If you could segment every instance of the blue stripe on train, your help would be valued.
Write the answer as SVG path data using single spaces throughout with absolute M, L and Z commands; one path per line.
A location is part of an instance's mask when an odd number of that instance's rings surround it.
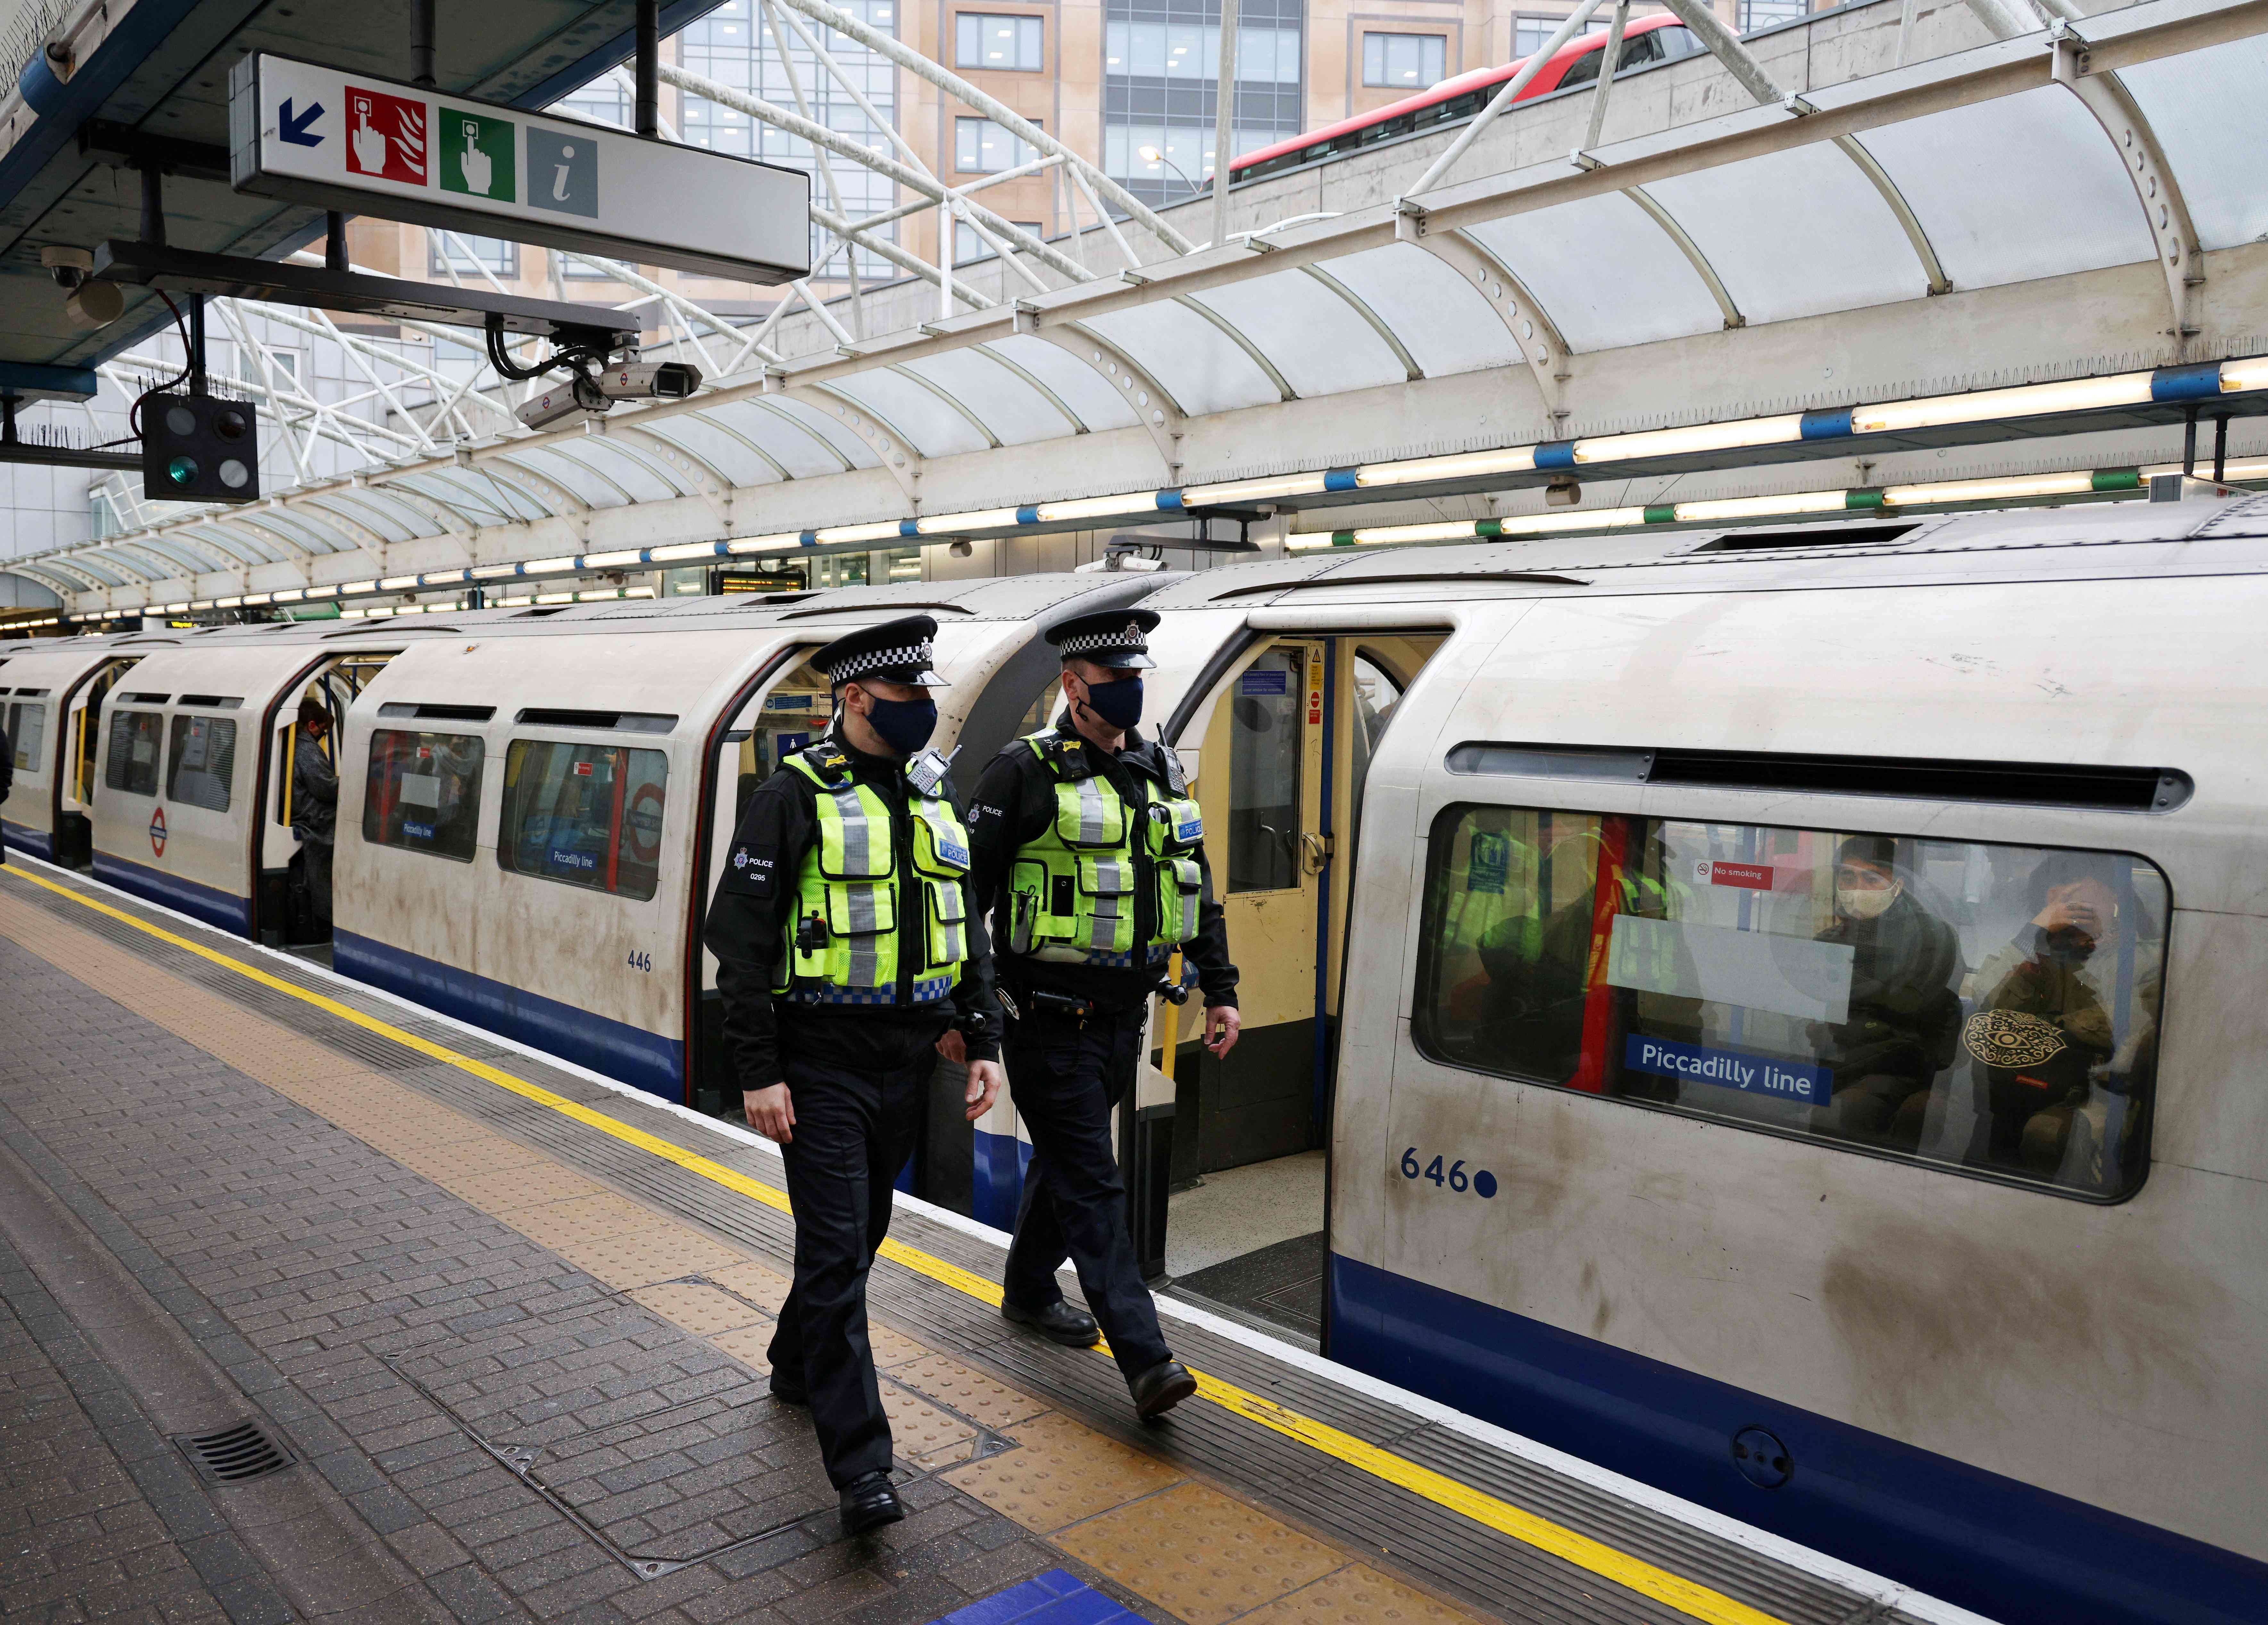
M 241 938 L 251 935 L 251 900 L 177 875 L 99 851 L 92 854 L 92 869 L 97 879 L 129 893 L 176 910 L 214 927 Z
M 674 1102 L 683 1097 L 683 1043 L 348 931 L 334 930 L 334 969 L 459 1019 L 538 1048 Z
M 53 841 L 51 833 L 35 830 L 19 823 L 0 819 L 0 841 L 10 846 L 45 861 L 53 862 Z
M 2228 1625 L 2263 1620 L 2268 1565 L 1543 1323 L 1335 1254 L 1330 1261 L 1330 1357 L 1537 1440 L 2014 1625 Z M 1731 1438 L 1748 1427 L 1766 1427 L 1787 1446 L 1794 1476 L 1775 1490 L 1753 1487 L 1734 1467 Z
M 1031 1144 L 1012 1135 L 997 1135 L 979 1129 L 974 1135 L 971 1204 L 973 1218 L 1002 1230 L 1012 1231 L 1020 1201 L 1024 1174 L 1034 1151 Z

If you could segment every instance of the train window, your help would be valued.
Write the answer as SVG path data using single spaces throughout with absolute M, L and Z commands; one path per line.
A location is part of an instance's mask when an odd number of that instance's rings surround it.
M 217 812 L 226 812 L 230 804 L 237 724 L 232 718 L 179 715 L 173 717 L 168 761 L 166 799 Z
M 601 743 L 591 744 L 521 739 L 510 743 L 497 858 L 503 869 L 640 900 L 651 899 L 657 890 L 666 778 L 666 753 Z
M 372 734 L 362 829 L 364 841 L 469 862 L 474 858 L 484 744 L 477 736 L 380 729 Z
M 1306 697 L 1301 651 L 1273 648 L 1262 655 L 1239 676 L 1231 699 L 1228 892 L 1236 893 L 1290 889 L 1300 885 L 1299 866 L 1303 739 L 1300 709 Z
M 1450 1063 L 2105 1201 L 2129 1195 L 2144 1178 L 2169 898 L 2163 875 L 2145 859 L 2116 854 L 1854 833 L 1469 805 L 1444 812 L 1431 846 L 1415 1031 L 1422 1049 Z
M 35 774 L 40 771 L 46 715 L 44 705 L 36 701 L 15 703 L 6 709 L 7 719 L 6 734 L 12 749 L 12 761 L 15 771 Z
M 106 787 L 136 796 L 155 797 L 158 792 L 158 758 L 164 717 L 157 712 L 120 710 L 114 724 L 105 772 Z

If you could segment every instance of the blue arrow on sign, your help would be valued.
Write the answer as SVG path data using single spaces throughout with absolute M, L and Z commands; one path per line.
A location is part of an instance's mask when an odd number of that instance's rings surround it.
M 312 146 L 320 145 L 324 136 L 309 132 L 309 126 L 324 113 L 323 104 L 316 102 L 303 114 L 295 116 L 292 99 L 285 98 L 280 109 L 279 131 L 281 139 L 286 143 Z

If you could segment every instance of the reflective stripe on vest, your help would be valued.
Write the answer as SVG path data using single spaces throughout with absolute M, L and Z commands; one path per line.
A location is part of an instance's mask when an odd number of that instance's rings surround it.
M 1170 798 L 1143 775 L 1135 776 L 1144 800 L 1130 810 L 1115 783 L 1099 774 L 1069 779 L 1060 776 L 1060 735 L 1042 732 L 1024 740 L 1049 768 L 1056 813 L 1039 836 L 1019 849 L 1011 866 L 1009 951 L 1048 961 L 1121 967 L 1134 965 L 1197 937 L 1202 873 L 1192 854 L 1203 835 L 1195 802 Z M 1155 925 L 1145 944 L 1136 942 L 1137 899 L 1146 871 L 1155 886 Z

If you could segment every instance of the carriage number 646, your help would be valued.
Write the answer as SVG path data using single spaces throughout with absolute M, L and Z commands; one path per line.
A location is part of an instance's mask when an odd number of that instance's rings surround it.
M 1498 1183 L 1494 1173 L 1484 1169 L 1467 1175 L 1463 1159 L 1458 1159 L 1444 1169 L 1445 1154 L 1436 1154 L 1429 1163 L 1421 1164 L 1418 1148 L 1412 1146 L 1403 1151 L 1399 1164 L 1403 1177 L 1413 1181 L 1425 1178 L 1435 1186 L 1460 1194 L 1470 1192 L 1486 1199 L 1496 1195 Z

